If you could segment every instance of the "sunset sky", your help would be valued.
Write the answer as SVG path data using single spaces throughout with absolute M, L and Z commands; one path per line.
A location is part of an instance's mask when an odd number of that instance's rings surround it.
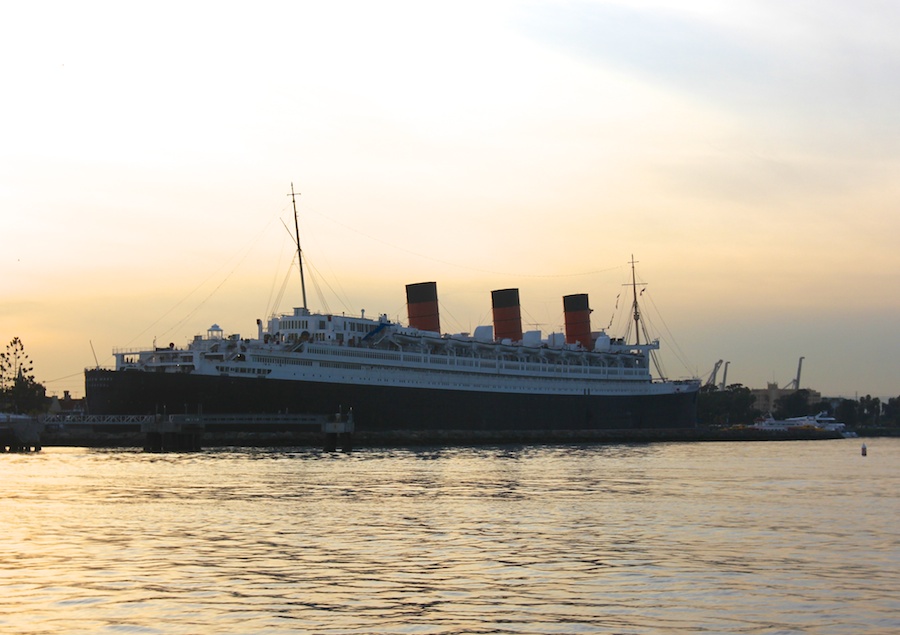
M 255 319 L 299 305 L 299 279 L 292 265 L 290 183 L 297 189 L 310 309 L 406 319 L 405 284 L 437 281 L 443 331 L 459 333 L 490 322 L 490 290 L 519 287 L 526 329 L 562 330 L 562 295 L 590 293 L 593 327 L 617 335 L 627 315 L 622 297 L 633 254 L 651 329 L 662 340 L 664 369 L 670 377 L 707 376 L 718 359 L 729 361 L 728 382 L 756 388 L 791 382 L 804 355 L 802 385 L 832 396 L 900 396 L 900 114 L 900 4 L 873 0 L 714 0 L 613 2 L 6 2 L 0 22 L 0 347 L 19 336 L 49 393 L 84 395 L 83 368 L 112 364 L 111 349 L 185 342 L 216 322 L 228 332 L 255 335 Z

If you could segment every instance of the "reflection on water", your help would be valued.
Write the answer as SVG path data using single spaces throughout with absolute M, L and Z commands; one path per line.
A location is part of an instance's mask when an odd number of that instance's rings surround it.
M 900 631 L 900 553 L 896 521 L 900 507 L 900 440 L 873 439 L 864 459 L 855 440 L 808 442 L 631 445 L 359 451 L 349 455 L 301 451 L 229 449 L 190 454 L 152 455 L 129 451 L 47 448 L 42 454 L 0 456 L 4 497 L 0 522 L 0 632 L 7 633 L 616 633 L 884 633 Z

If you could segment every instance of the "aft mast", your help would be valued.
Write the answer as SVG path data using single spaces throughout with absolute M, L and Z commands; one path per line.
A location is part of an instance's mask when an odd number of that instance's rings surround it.
M 293 208 L 295 227 L 295 237 L 302 294 L 302 308 L 308 311 L 304 276 L 303 269 L 303 263 L 302 252 L 300 242 L 298 216 L 296 204 L 296 196 L 293 184 L 291 181 L 291 193 Z
M 641 346 L 641 333 L 643 332 L 647 344 L 651 346 L 646 349 L 648 354 L 661 379 L 665 380 L 665 374 L 654 352 L 654 346 L 648 333 L 646 327 L 641 318 L 640 307 L 638 299 L 639 295 L 637 291 L 637 286 L 646 286 L 646 283 L 637 283 L 636 279 L 635 266 L 637 263 L 632 255 L 630 263 L 632 274 L 632 280 L 631 284 L 633 292 L 633 317 L 635 332 L 635 346 Z M 626 340 L 628 335 L 626 332 Z

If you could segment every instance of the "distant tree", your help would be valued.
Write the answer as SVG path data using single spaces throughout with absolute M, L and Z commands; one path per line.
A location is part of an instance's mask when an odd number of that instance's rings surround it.
M 713 385 L 702 386 L 698 398 L 697 414 L 698 422 L 702 425 L 728 425 L 749 424 L 762 413 L 754 408 L 755 398 L 749 389 L 740 384 L 731 384 L 724 390 L 719 390 Z
M 844 423 L 849 427 L 855 427 L 859 421 L 859 405 L 857 401 L 849 399 L 842 399 L 841 401 L 835 409 L 834 415 L 837 420 Z
M 887 402 L 882 404 L 883 425 L 894 426 L 900 426 L 900 396 L 897 397 L 889 398 Z
M 24 351 L 24 347 L 21 341 L 18 337 L 14 337 L 7 346 L 6 351 L 0 354 L 0 389 L 7 390 L 13 386 L 15 379 L 20 373 L 26 375 L 32 372 L 33 368 L 29 357 Z
M 36 382 L 32 373 L 33 367 L 29 356 L 25 353 L 23 344 L 18 337 L 14 337 L 7 346 L 6 351 L 0 354 L 0 408 L 20 413 L 36 412 L 44 409 L 47 404 L 46 390 L 44 386 Z
M 783 419 L 793 417 L 800 417 L 810 414 L 809 391 L 805 389 L 800 389 L 781 397 L 776 400 L 774 404 L 774 411 L 773 416 L 777 419 Z
M 864 425 L 871 425 L 875 426 L 879 425 L 881 416 L 881 403 L 879 398 L 867 395 L 859 400 L 859 415 L 860 423 Z

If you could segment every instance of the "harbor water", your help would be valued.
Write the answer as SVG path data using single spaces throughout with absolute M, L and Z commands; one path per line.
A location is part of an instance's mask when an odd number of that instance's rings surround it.
M 41 453 L 0 455 L 0 477 L 4 490 L 0 520 L 0 632 L 8 634 L 243 634 L 696 633 L 853 635 L 900 632 L 900 439 L 865 439 L 869 455 L 861 456 L 861 439 L 780 442 L 619 444 L 557 446 L 366 449 L 347 454 L 311 450 L 227 448 L 180 454 L 145 454 L 138 450 L 46 448 Z

